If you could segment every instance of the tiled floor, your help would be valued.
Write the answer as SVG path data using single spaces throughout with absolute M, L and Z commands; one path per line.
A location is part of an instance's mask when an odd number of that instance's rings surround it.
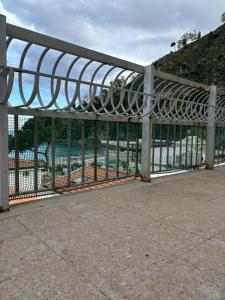
M 117 186 L 61 197 L 32 202 L 12 207 L 10 211 L 0 215 L 0 299 L 116 299 L 180 299 L 212 300 L 225 299 L 225 166 L 211 171 L 204 170 L 157 179 L 151 183 L 131 182 L 121 186 Z

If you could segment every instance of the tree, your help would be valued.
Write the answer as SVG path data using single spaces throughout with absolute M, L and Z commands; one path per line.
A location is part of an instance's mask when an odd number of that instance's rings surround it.
M 224 12 L 221 17 L 221 22 L 224 23 L 225 23 L 225 12 Z
M 176 50 L 176 42 L 172 42 L 170 46 L 175 48 L 173 49 Z
M 34 138 L 37 134 L 38 150 L 38 154 L 44 156 L 45 160 L 46 168 L 49 169 L 49 152 L 51 148 L 52 144 L 52 119 L 47 117 L 37 117 L 37 122 L 35 125 L 35 119 L 31 118 L 27 120 L 18 132 L 18 149 L 20 153 L 27 150 L 34 151 Z M 62 140 L 67 141 L 67 136 L 68 120 L 63 119 L 58 117 L 55 121 L 55 128 L 54 132 L 55 136 L 55 140 Z M 82 137 L 82 125 L 80 121 L 72 121 L 71 132 L 72 137 L 76 137 L 76 140 L 80 140 Z M 9 152 L 15 149 L 15 136 L 9 134 Z M 90 128 L 91 126 L 90 122 L 86 122 L 85 127 L 85 137 L 90 136 L 91 132 Z M 45 145 L 41 148 L 40 145 Z M 37 133 L 36 130 L 36 125 L 37 127 Z
M 18 134 L 18 143 L 19 141 L 18 147 L 20 152 L 26 151 L 27 150 L 34 151 L 34 136 L 37 134 L 38 136 L 38 146 L 45 144 L 45 149 L 43 146 L 43 150 L 40 150 L 40 147 L 38 147 L 38 154 L 44 155 L 46 164 L 46 168 L 49 168 L 49 151 L 51 147 L 52 141 L 52 122 L 51 118 L 41 117 L 40 117 L 36 119 L 37 120 L 37 124 L 35 125 L 35 119 L 31 118 L 27 120 L 19 131 Z M 56 139 L 65 129 L 65 121 L 62 119 L 58 119 L 55 123 L 55 127 Z M 37 125 L 37 132 L 36 131 L 36 127 Z
M 121 90 L 123 86 L 125 89 L 129 88 L 129 83 L 126 82 L 126 77 L 122 76 L 120 76 L 120 77 L 115 80 L 117 81 L 111 81 L 110 84 L 110 88 L 103 88 L 100 90 L 100 94 L 95 96 L 95 98 L 93 102 L 93 105 L 95 109 L 99 110 L 101 109 L 103 105 L 101 104 L 106 103 L 107 99 L 107 97 L 110 97 L 110 95 L 113 95 L 113 103 L 110 101 L 108 101 L 106 106 L 105 107 L 106 110 L 111 111 L 116 107 L 117 107 L 120 101 Z M 90 100 L 88 97 L 86 97 L 82 99 L 84 106 L 87 106 Z M 124 98 L 124 102 L 125 108 L 128 103 L 127 98 L 126 100 L 127 95 L 125 93 Z M 93 107 L 89 107 L 88 111 L 93 111 Z M 131 83 L 135 78 L 136 77 L 131 77 Z M 133 87 L 134 91 L 136 87 Z
M 200 39 L 201 37 L 201 32 L 199 30 L 197 37 L 197 39 Z
M 199 31 L 194 30 L 193 32 L 185 33 L 181 36 L 181 38 L 177 41 L 178 49 L 180 49 L 184 47 L 190 42 L 192 42 L 201 38 L 201 32 Z
M 14 148 L 14 136 L 10 134 L 8 137 L 8 151 L 11 152 Z

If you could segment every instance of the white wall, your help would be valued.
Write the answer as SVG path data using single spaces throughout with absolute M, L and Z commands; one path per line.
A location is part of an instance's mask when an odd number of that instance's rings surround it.
M 24 191 L 33 191 L 34 189 L 34 169 L 23 169 L 19 170 L 19 188 L 21 192 Z M 10 170 L 9 173 L 9 187 L 10 189 L 14 189 L 15 187 L 15 170 Z M 42 173 L 43 173 L 41 169 L 38 169 L 38 188 L 42 187 L 41 186 Z

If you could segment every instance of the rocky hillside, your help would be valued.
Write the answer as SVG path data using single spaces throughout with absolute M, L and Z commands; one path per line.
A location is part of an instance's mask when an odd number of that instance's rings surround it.
M 225 24 L 196 41 L 189 44 L 180 50 L 169 54 L 163 57 L 155 62 L 155 67 L 160 70 L 166 72 L 199 82 L 206 84 L 216 83 L 219 86 L 225 86 Z

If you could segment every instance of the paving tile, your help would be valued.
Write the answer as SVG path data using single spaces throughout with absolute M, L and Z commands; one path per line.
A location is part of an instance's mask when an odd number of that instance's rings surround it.
M 196 274 L 200 274 L 200 278 L 202 276 L 213 279 L 216 278 L 223 278 L 222 282 L 224 285 L 225 281 L 225 244 L 215 239 L 214 241 L 206 240 L 200 244 L 195 247 L 193 247 L 191 251 L 186 253 L 182 258 L 186 263 L 194 269 Z
M 185 244 L 183 244 L 183 249 L 179 250 L 175 259 L 169 264 L 161 268 L 159 272 L 156 272 L 151 276 L 147 278 L 139 285 L 131 288 L 126 291 L 127 299 L 132 299 L 132 294 L 138 294 L 138 299 L 149 299 L 148 296 L 153 294 L 156 297 L 152 299 L 169 300 L 179 299 L 214 300 L 225 300 L 225 245 L 214 241 L 203 240 L 201 243 L 195 243 L 187 245 L 187 251 L 184 251 Z M 162 242 L 166 245 L 166 251 L 170 251 L 170 247 L 164 243 L 166 240 L 164 237 Z M 179 238 L 175 236 L 174 239 L 179 245 Z M 160 250 L 160 247 L 155 246 Z M 162 237 L 159 236 L 160 241 Z
M 35 233 L 43 241 L 67 261 L 71 262 L 77 271 L 92 281 L 95 286 L 103 287 L 107 290 L 117 294 L 126 286 L 137 284 L 152 273 L 150 262 L 143 253 L 140 254 L 139 250 L 131 247 L 132 242 L 127 235 L 128 227 L 119 230 L 119 226 L 117 226 L 110 231 L 106 224 L 102 223 L 102 231 L 99 225 L 93 226 L 89 223 L 73 223 L 73 226 L 64 225 L 57 230 L 51 229 Z M 131 232 L 135 229 L 130 229 Z
M 71 221 L 75 219 L 76 217 L 74 214 L 66 210 L 59 206 L 54 207 L 53 205 L 53 207 L 43 208 L 27 213 L 17 216 L 14 218 L 17 220 L 30 230 L 35 231 L 37 231 L 56 226 L 56 225 L 66 223 Z
M 174 194 L 173 196 L 169 195 L 162 197 L 158 196 L 155 192 L 155 199 L 148 198 L 142 199 L 138 201 L 127 204 L 127 210 L 135 211 L 135 213 L 139 214 L 146 218 L 151 218 L 152 220 L 161 221 L 166 217 L 171 216 L 175 214 L 179 214 L 192 208 L 199 205 L 200 201 L 198 196 L 191 193 L 187 196 L 183 196 Z
M 102 213 L 109 210 L 113 210 L 112 209 L 126 206 L 126 202 L 121 201 L 121 199 L 116 195 L 110 195 L 110 197 L 107 193 L 106 195 L 102 195 L 95 198 L 93 197 L 90 198 L 82 197 L 77 200 L 73 199 L 72 201 L 68 201 L 62 206 L 67 210 L 74 213 L 77 216 L 81 216 L 95 214 Z
M 122 299 L 167 299 L 225 300 L 225 202 L 224 177 L 225 167 L 211 172 L 206 170 L 155 180 L 151 184 L 138 183 L 85 193 L 72 195 L 61 199 L 51 199 L 28 205 L 13 208 L 6 218 L 0 217 L 0 263 L 0 298 L 7 299 Z
M 222 230 L 218 233 L 212 237 L 212 241 L 214 241 L 218 243 L 224 244 L 225 247 L 225 229 L 224 229 Z
M 170 182 L 170 189 L 177 192 L 178 193 L 182 196 L 188 196 L 189 192 L 192 195 L 196 195 L 202 201 L 206 201 L 211 199 L 222 194 L 224 194 L 224 185 L 216 180 L 212 181 L 211 179 L 207 178 L 201 178 L 201 176 L 197 177 L 199 178 L 185 178 L 185 180 L 179 180 L 177 183 L 176 181 Z
M 6 240 L 11 238 L 19 236 L 27 233 L 27 229 L 14 219 L 12 218 L 6 218 L 0 220 L 0 241 Z
M 108 230 L 108 233 L 112 232 L 114 233 L 118 233 L 118 231 L 122 231 L 126 234 L 129 234 L 130 231 L 134 231 L 137 228 L 145 224 L 153 224 L 154 222 L 150 218 L 146 218 L 136 213 L 136 211 L 119 207 L 115 208 L 109 210 L 102 213 L 85 213 L 81 214 L 77 221 L 83 224 L 88 227 L 95 228 L 98 230 Z
M 221 202 L 220 204 L 218 201 L 220 199 L 204 203 L 200 203 L 196 206 L 186 211 L 178 213 L 178 214 L 167 217 L 164 221 L 165 224 L 171 225 L 178 229 L 188 231 L 199 235 L 205 238 L 209 238 L 216 234 L 220 231 L 225 228 L 225 205 Z
M 178 232 L 163 226 L 149 226 L 145 228 L 140 228 L 135 232 L 131 232 L 129 236 L 125 237 L 119 244 L 119 240 L 112 245 L 107 244 L 107 240 L 106 235 L 102 234 L 102 239 L 107 246 L 109 261 L 105 260 L 103 255 L 104 251 L 102 251 L 102 257 L 96 257 L 94 261 L 99 263 L 94 274 L 88 274 L 88 278 L 98 286 L 100 281 L 102 287 L 103 285 L 109 286 L 112 291 L 120 291 L 120 294 L 126 299 L 150 299 L 158 294 L 152 289 L 145 290 L 138 287 L 146 280 L 155 282 L 155 278 L 163 272 L 179 262 L 181 257 L 204 241 L 200 238 L 188 233 Z M 162 299 L 160 298 L 152 298 L 155 299 Z
M 142 251 L 146 254 L 148 254 L 148 259 L 153 259 L 158 262 L 161 258 L 167 257 L 167 262 L 182 258 L 186 253 L 188 253 L 204 242 L 204 239 L 194 234 L 174 229 L 173 227 L 163 224 L 158 225 L 160 226 L 143 226 L 142 228 L 138 228 L 132 235 L 132 243 Z
M 72 227 L 65 225 L 57 230 L 53 229 L 36 233 L 38 237 L 67 261 L 70 261 L 78 272 L 82 274 L 96 286 L 100 288 L 107 294 L 111 293 L 121 295 L 129 289 L 157 273 L 163 268 L 203 241 L 202 239 L 191 234 L 187 233 L 178 232 L 163 225 L 161 226 L 156 222 L 147 224 L 142 222 L 135 224 L 134 217 L 130 214 L 120 211 L 118 218 L 114 214 L 103 215 L 97 219 L 87 220 L 86 218 L 83 223 L 74 223 Z M 136 216 L 137 221 L 140 216 Z M 136 225 L 132 227 L 132 222 Z M 124 220 L 122 217 L 123 212 Z
M 31 265 L 29 270 L 24 273 L 7 280 L 0 282 L 1 299 L 18 299 L 24 300 L 27 299 L 53 299 L 61 300 L 69 299 L 67 300 L 76 299 L 93 299 L 100 300 L 109 299 L 105 295 L 86 281 L 80 276 L 74 272 L 73 268 L 68 265 L 64 261 L 53 254 L 50 254 L 40 261 L 39 265 L 35 266 Z
M 82 216 L 90 216 L 96 213 L 106 212 L 108 210 L 124 208 L 124 211 L 134 212 L 154 220 L 159 220 L 165 217 L 178 212 L 182 212 L 187 209 L 192 207 L 200 202 L 198 193 L 187 192 L 186 195 L 183 191 L 178 192 L 174 192 L 170 185 L 171 184 L 166 184 L 166 187 L 162 188 L 161 185 L 147 186 L 143 186 L 141 189 L 137 188 L 130 193 L 123 194 L 123 196 L 117 191 L 111 195 L 112 194 L 107 194 L 96 199 L 88 200 L 81 200 L 78 202 L 76 201 L 68 203 L 68 206 L 65 206 L 66 209 L 74 210 L 75 213 Z
M 43 255 L 48 254 L 48 248 L 36 238 L 30 235 L 24 235 L 19 237 L 1 242 L 0 243 L 0 281 L 10 278 L 21 273 L 27 272 L 32 266 L 37 266 L 41 262 Z
M 124 292 L 124 298 L 129 299 L 137 299 L 146 300 L 150 299 L 169 300 L 224 300 L 224 284 L 219 283 L 215 280 L 216 281 L 207 281 L 207 278 L 203 278 L 199 275 L 193 273 L 193 269 L 187 265 L 183 264 L 176 264 L 171 265 L 164 269 L 154 277 L 150 277 L 146 279 L 139 285 L 131 288 Z M 137 295 L 137 298 L 133 298 L 133 295 Z

